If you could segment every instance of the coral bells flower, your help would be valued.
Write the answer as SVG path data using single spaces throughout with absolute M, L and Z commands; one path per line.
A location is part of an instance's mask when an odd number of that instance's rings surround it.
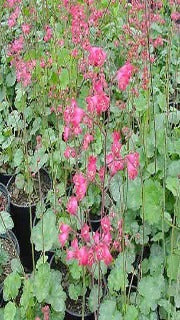
M 82 200 L 84 197 L 86 193 L 87 187 L 87 181 L 83 174 L 81 173 L 76 173 L 73 178 L 73 181 L 75 185 L 75 191 L 77 199 L 78 200 Z
M 87 150 L 89 146 L 89 145 L 94 139 L 92 135 L 87 133 L 87 134 L 84 135 L 82 147 L 83 150 Z
M 8 25 L 11 29 L 14 25 L 15 27 L 15 25 L 20 13 L 20 8 L 18 7 L 16 7 L 14 11 L 13 11 L 9 17 L 8 21 Z
M 71 214 L 72 215 L 76 215 L 78 207 L 78 203 L 76 197 L 72 196 L 73 197 L 70 197 L 68 202 L 67 205 L 67 212 Z
M 69 159 L 70 157 L 75 158 L 76 156 L 76 150 L 73 148 L 68 146 L 64 152 L 64 155 L 66 159 Z
M 133 68 L 132 64 L 128 63 L 127 63 L 118 70 L 116 78 L 118 82 L 118 88 L 123 91 L 126 90 L 127 87 L 130 81 L 132 75 L 133 69 Z
M 88 160 L 87 170 L 87 174 L 88 180 L 93 181 L 95 178 L 97 168 L 96 166 L 97 158 L 93 156 L 90 156 Z
M 119 157 L 120 152 L 122 144 L 121 146 L 121 143 L 119 141 L 121 137 L 120 138 L 120 133 L 116 131 L 115 130 L 112 134 L 113 139 L 113 143 L 111 149 L 112 152 L 115 157 Z
M 101 94 L 93 96 L 90 96 L 86 98 L 86 101 L 88 105 L 87 108 L 90 113 L 96 113 L 100 115 L 101 113 L 106 111 L 109 107 L 110 101 L 109 97 L 104 93 L 101 93 Z
M 103 50 L 102 48 L 98 47 L 90 47 L 89 52 L 89 54 L 88 58 L 89 64 L 95 67 L 101 67 L 104 63 L 106 59 L 106 54 Z
M 138 173 L 139 163 L 139 153 L 135 152 L 137 153 L 132 153 L 126 156 L 127 167 L 128 175 L 129 179 L 133 180 L 137 177 Z
M 111 229 L 111 225 L 110 220 L 108 216 L 106 216 L 102 218 L 101 221 L 101 226 L 104 233 L 106 233 L 110 231 Z
M 26 35 L 28 35 L 30 32 L 31 26 L 28 24 L 24 24 L 26 23 L 22 24 L 22 32 Z
M 85 246 L 84 246 L 80 248 L 77 254 L 77 258 L 80 266 L 86 266 L 88 263 L 88 248 Z
M 50 317 L 50 310 L 48 305 L 47 305 L 43 307 L 42 308 L 41 310 L 44 316 L 44 320 L 50 320 L 49 315 Z
M 45 28 L 46 34 L 45 32 L 44 41 L 47 42 L 52 38 L 52 31 L 51 27 L 47 25 Z
M 59 241 L 62 247 L 64 247 L 65 244 L 69 236 L 70 230 L 71 232 L 71 227 L 69 225 L 65 224 L 62 223 L 59 228 L 60 229 L 60 233 L 58 237 L 59 239 Z
M 156 48 L 159 46 L 163 46 L 163 41 L 162 37 L 158 37 L 158 39 L 157 37 L 153 44 L 155 49 Z
M 21 36 L 17 39 L 16 39 L 10 44 L 8 54 L 10 56 L 16 54 L 20 54 L 23 49 L 23 43 L 24 45 L 23 37 Z
M 89 242 L 90 241 L 90 237 L 89 230 L 90 229 L 88 225 L 85 223 L 82 228 L 81 231 L 81 236 L 82 238 L 85 242 Z

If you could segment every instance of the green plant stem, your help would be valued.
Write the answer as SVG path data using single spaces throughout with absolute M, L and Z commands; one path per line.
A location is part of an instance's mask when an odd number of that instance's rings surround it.
M 85 280 L 85 275 L 86 271 L 84 266 L 82 272 L 83 270 L 83 295 L 82 310 L 82 320 L 86 319 L 85 318 L 85 293 L 86 289 Z

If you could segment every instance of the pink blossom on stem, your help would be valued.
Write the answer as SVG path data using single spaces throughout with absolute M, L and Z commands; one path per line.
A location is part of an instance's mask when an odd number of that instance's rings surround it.
M 89 145 L 94 139 L 92 135 L 88 133 L 84 135 L 82 147 L 83 150 L 87 150 L 89 146 Z
M 76 215 L 78 208 L 78 203 L 76 197 L 72 196 L 73 197 L 70 197 L 68 202 L 67 205 L 67 212 L 71 214 L 72 215 Z
M 118 88 L 123 91 L 126 90 L 127 87 L 130 81 L 132 75 L 133 69 L 133 68 L 132 64 L 131 64 L 127 62 L 127 63 L 118 70 L 116 78 L 118 82 Z
M 104 63 L 106 59 L 106 54 L 102 48 L 98 47 L 90 47 L 89 50 L 89 54 L 88 58 L 89 64 L 95 67 L 101 67 Z
M 87 171 L 87 176 L 89 181 L 93 181 L 95 178 L 97 168 L 96 166 L 97 158 L 93 156 L 90 156 L 88 160 Z
M 108 216 L 106 216 L 102 218 L 101 221 L 101 226 L 104 233 L 106 233 L 110 232 L 111 228 L 111 224 L 110 220 Z
M 128 155 L 126 157 L 127 168 L 128 174 L 129 179 L 133 180 L 137 177 L 138 173 L 139 163 L 139 153 L 135 152 L 136 153 L 131 153 Z
M 86 266 L 88 263 L 88 248 L 85 246 L 84 246 L 80 248 L 77 254 L 78 261 L 80 266 Z
M 81 229 L 81 235 L 82 239 L 86 242 L 89 242 L 90 241 L 90 237 L 89 230 L 90 229 L 88 225 L 85 223 Z
M 52 38 L 52 30 L 50 26 L 48 24 L 46 27 L 45 25 L 45 30 L 46 32 L 44 37 L 44 41 L 47 42 Z
M 87 187 L 87 181 L 83 174 L 81 173 L 76 173 L 73 178 L 73 181 L 75 185 L 75 191 L 77 199 L 78 200 L 82 200 L 84 197 L 86 193 Z
M 26 35 L 28 35 L 30 32 L 31 26 L 28 24 L 24 24 L 26 23 L 22 24 L 21 29 L 22 27 L 22 32 Z

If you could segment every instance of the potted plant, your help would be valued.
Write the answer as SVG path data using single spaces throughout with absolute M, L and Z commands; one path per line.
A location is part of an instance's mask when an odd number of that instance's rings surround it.
M 38 203 L 43 204 L 47 196 L 48 191 L 52 188 L 52 182 L 50 177 L 48 173 L 45 168 L 41 168 L 34 174 L 29 176 L 29 173 L 24 174 L 18 174 L 10 179 L 7 187 L 9 191 L 11 202 L 11 213 L 14 223 L 14 231 L 16 235 L 19 242 L 21 254 L 22 263 L 27 269 L 32 270 L 33 264 L 33 250 L 30 238 L 33 225 L 35 222 L 36 211 L 36 207 Z

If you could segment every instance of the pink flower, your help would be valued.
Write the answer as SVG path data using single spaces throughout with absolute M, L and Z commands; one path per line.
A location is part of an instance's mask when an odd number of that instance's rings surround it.
M 139 153 L 135 152 L 137 153 L 130 153 L 130 154 L 126 156 L 127 167 L 128 175 L 129 179 L 133 180 L 137 177 L 138 173 L 139 163 Z
M 89 64 L 95 67 L 101 67 L 104 63 L 106 59 L 106 54 L 103 50 L 102 48 L 98 47 L 90 47 L 89 52 L 89 54 L 88 58 Z
M 104 165 L 103 167 L 100 168 L 98 174 L 99 172 L 99 177 L 102 183 L 104 181 L 105 169 Z
M 106 216 L 102 218 L 101 221 L 101 226 L 104 233 L 108 233 L 111 229 L 111 225 L 110 220 L 108 216 Z
M 101 114 L 101 113 L 106 111 L 109 107 L 110 101 L 109 97 L 104 93 L 102 92 L 101 94 L 93 96 L 90 96 L 86 98 L 86 101 L 88 105 L 87 108 L 90 113 L 94 113 Z
M 77 254 L 77 256 L 79 263 L 80 266 L 84 266 L 88 265 L 88 248 L 85 246 L 84 246 L 80 248 Z
M 52 38 L 52 31 L 51 27 L 47 25 L 45 28 L 46 34 L 45 32 L 44 41 L 47 42 Z
M 112 260 L 113 260 L 112 255 L 111 255 L 109 250 L 107 246 L 105 245 L 103 249 L 104 251 L 103 250 L 104 254 L 104 258 L 103 259 L 105 264 L 107 265 L 111 264 Z
M 22 30 L 25 35 L 28 35 L 30 32 L 30 28 L 31 28 L 29 24 L 24 24 L 26 23 L 22 24 Z
M 67 141 L 70 135 L 70 128 L 66 126 L 64 128 L 63 137 L 64 141 Z
M 177 21 L 180 19 L 180 13 L 178 12 L 173 12 L 171 15 L 171 19 L 176 22 Z
M 82 149 L 85 150 L 87 150 L 89 146 L 90 142 L 92 142 L 94 139 L 92 135 L 87 133 L 88 134 L 85 134 L 83 141 Z
M 58 238 L 60 243 L 63 248 L 68 238 L 69 234 L 70 233 L 62 233 L 58 235 Z
M 94 252 L 93 248 L 90 248 L 88 251 L 88 265 L 91 266 L 94 264 L 95 260 Z
M 76 173 L 73 178 L 73 181 L 75 185 L 75 191 L 77 199 L 78 200 L 82 200 L 84 197 L 86 193 L 87 187 L 87 183 L 86 179 L 82 173 Z
M 69 159 L 70 157 L 75 158 L 76 157 L 76 153 L 75 149 L 68 146 L 65 150 L 64 153 L 65 158 Z
M 73 112 L 71 120 L 72 125 L 74 126 L 78 126 L 81 122 L 83 118 L 84 114 L 84 110 L 78 107 L 76 107 Z
M 68 213 L 70 213 L 72 215 L 76 215 L 78 207 L 78 203 L 76 197 L 72 196 L 73 197 L 70 197 L 68 202 L 67 205 L 67 209 Z
M 127 87 L 130 81 L 132 74 L 133 70 L 133 66 L 129 63 L 127 63 L 118 70 L 116 78 L 118 82 L 118 88 L 123 91 L 126 90 Z
M 8 54 L 11 55 L 16 54 L 20 54 L 23 48 L 24 40 L 23 42 L 23 38 L 21 35 L 19 38 L 14 40 L 10 45 L 9 47 L 9 51 Z
M 162 37 L 159 36 L 158 39 L 157 37 L 153 44 L 155 49 L 156 48 L 159 46 L 163 46 L 163 41 Z
M 64 247 L 65 244 L 69 236 L 70 230 L 71 232 L 71 227 L 69 225 L 65 224 L 62 223 L 59 228 L 61 233 L 58 236 L 59 241 L 62 247 Z
M 85 223 L 81 229 L 81 235 L 82 239 L 86 242 L 89 242 L 90 241 L 89 226 Z
M 113 143 L 111 149 L 111 150 L 113 154 L 113 156 L 117 157 L 117 159 L 120 155 L 120 151 L 122 146 L 120 142 L 119 143 L 120 137 L 120 133 L 116 131 L 115 130 L 112 134 L 113 138 Z
M 87 176 L 89 180 L 89 181 L 93 181 L 95 178 L 97 168 L 96 165 L 97 158 L 93 156 L 90 156 L 88 160 L 87 171 Z

